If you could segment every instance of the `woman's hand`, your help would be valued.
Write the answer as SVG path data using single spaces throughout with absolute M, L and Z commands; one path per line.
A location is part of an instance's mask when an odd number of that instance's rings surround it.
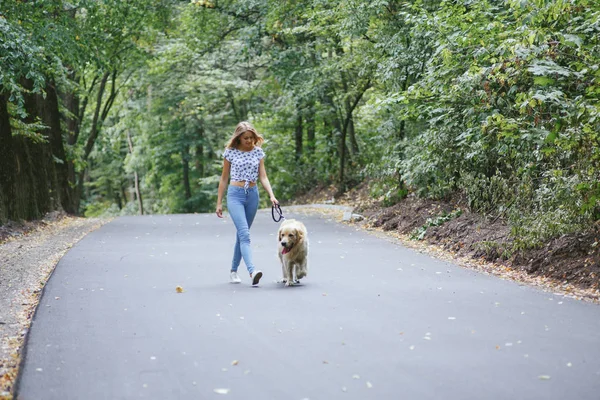
M 220 218 L 222 218 L 222 205 L 220 204 L 218 204 L 216 208 L 216 215 Z
M 276 199 L 274 195 L 273 195 L 271 196 L 270 197 L 270 201 L 271 201 L 273 206 L 277 205 L 278 204 L 279 204 L 278 200 Z

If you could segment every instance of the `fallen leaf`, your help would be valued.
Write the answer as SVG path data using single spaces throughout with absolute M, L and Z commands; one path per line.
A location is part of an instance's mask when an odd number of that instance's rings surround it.
M 548 375 L 540 375 L 539 378 L 541 380 L 549 380 L 550 378 L 550 376 Z
M 218 388 L 214 389 L 214 392 L 218 394 L 228 394 L 230 390 L 231 389 L 225 388 Z
M 367 388 L 372 388 L 372 384 L 368 381 L 366 383 Z
M 183 293 L 184 291 L 184 290 L 181 286 L 177 286 L 176 288 L 176 292 L 179 293 Z
M 360 376 L 356 374 L 351 377 L 354 379 L 358 379 L 356 380 L 360 379 Z
M 233 360 L 231 364 L 233 366 L 234 366 L 238 365 L 239 361 L 237 360 Z

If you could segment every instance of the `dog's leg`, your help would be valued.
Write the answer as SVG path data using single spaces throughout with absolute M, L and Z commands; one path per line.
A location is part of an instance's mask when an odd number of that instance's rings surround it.
M 282 257 L 280 253 L 279 255 L 279 258 L 281 263 L 282 271 L 282 278 L 281 282 L 286 283 L 287 281 L 286 276 L 287 278 L 285 262 Z
M 306 258 L 302 260 L 302 261 L 297 267 L 296 277 L 298 280 L 303 278 L 306 277 L 307 273 L 307 260 Z
M 300 264 L 296 263 L 294 265 L 294 277 L 293 275 L 294 281 L 293 279 L 294 284 L 299 284 L 302 277 L 300 269 Z
M 286 261 L 285 264 L 285 280 L 286 278 L 285 286 L 291 286 L 294 284 L 293 275 L 293 263 Z

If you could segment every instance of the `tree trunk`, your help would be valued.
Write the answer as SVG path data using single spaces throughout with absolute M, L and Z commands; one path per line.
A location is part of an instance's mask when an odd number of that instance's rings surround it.
M 198 172 L 198 176 L 202 178 L 205 174 L 204 167 L 205 160 L 204 159 L 204 146 L 205 134 L 203 125 L 199 125 L 198 134 L 199 139 L 198 143 L 196 147 L 195 162 L 196 169 Z
M 102 103 L 107 81 L 110 75 L 109 72 L 105 72 L 102 78 L 98 92 L 96 102 L 96 106 L 93 117 L 92 121 L 90 134 L 86 143 L 84 150 L 83 159 L 86 160 L 91 152 L 96 140 L 99 133 L 101 119 L 100 115 L 102 107 Z
M 47 132 L 51 150 L 53 156 L 51 162 L 53 163 L 56 174 L 56 179 L 58 196 L 62 209 L 66 212 L 72 214 L 74 213 L 73 205 L 71 199 L 71 192 L 68 177 L 68 166 L 62 137 L 61 120 L 58 101 L 58 96 L 54 82 L 50 81 L 46 86 L 46 96 L 45 100 L 41 95 L 37 96 L 38 103 L 42 109 L 42 119 L 49 128 Z
M 10 124 L 10 118 L 7 105 L 8 103 L 6 96 L 2 94 L 0 89 L 0 225 L 6 221 L 14 218 L 15 198 L 15 156 L 13 146 L 12 132 Z
M 28 220 L 39 219 L 43 214 L 51 209 L 50 204 L 50 189 L 48 186 L 47 166 L 45 158 L 41 150 L 40 144 L 33 144 L 27 137 L 17 136 L 13 142 L 15 151 L 16 161 L 15 194 L 15 208 L 14 219 L 24 219 Z
M 75 93 L 65 93 L 63 96 L 65 106 L 73 116 L 72 118 L 67 121 L 68 133 L 67 140 L 67 144 L 73 147 L 77 144 L 90 97 L 98 82 L 99 76 L 94 77 L 89 87 L 86 85 L 85 76 L 77 76 L 74 72 L 68 76 L 88 92 L 82 97 Z M 71 208 L 75 214 L 79 214 L 79 207 L 81 192 L 77 172 L 75 168 L 75 160 L 69 160 L 67 165 L 68 173 L 68 180 L 70 185 L 71 197 Z
M 67 131 L 67 137 L 66 142 L 67 146 L 73 147 L 76 145 L 80 130 L 82 116 L 80 116 L 81 110 L 87 106 L 87 99 L 84 99 L 81 105 L 79 95 L 74 92 L 66 92 L 61 95 L 63 103 L 69 114 L 65 118 L 65 123 Z M 78 214 L 78 206 L 75 200 L 76 192 L 75 194 L 76 181 L 75 160 L 71 159 L 65 159 L 67 174 L 67 180 L 69 187 L 69 197 L 70 205 L 65 210 L 74 214 Z M 67 76 L 72 81 L 76 83 L 80 78 L 73 72 Z
M 187 144 L 182 151 L 182 161 L 183 173 L 184 195 L 186 200 L 189 200 L 191 197 L 191 191 L 189 175 L 189 148 Z
M 345 174 L 344 176 L 345 171 L 346 149 L 346 135 L 347 129 L 343 128 L 341 132 L 339 144 L 339 149 L 340 159 L 338 180 L 337 197 L 345 192 Z
M 102 76 L 98 90 L 94 114 L 92 120 L 90 134 L 85 144 L 82 159 L 83 163 L 87 161 L 104 122 L 112 106 L 117 95 L 116 85 L 117 71 L 112 72 L 107 71 Z M 83 182 L 85 178 L 86 169 L 84 168 L 79 173 L 76 189 L 74 196 L 75 210 L 79 211 L 79 207 L 84 187 Z M 107 82 L 111 78 L 110 94 L 104 103 L 103 103 Z
M 236 102 L 235 98 L 233 94 L 233 93 L 228 91 L 228 97 L 234 113 L 234 115 L 237 121 L 246 121 L 248 112 L 247 108 L 247 104 L 242 100 L 238 102 Z
M 17 155 L 21 168 L 17 169 L 16 183 L 17 213 L 18 217 L 29 220 L 39 218 L 57 206 L 58 202 L 54 177 L 55 173 L 50 147 L 48 143 L 36 143 L 25 137 L 21 137 L 14 143 L 19 145 L 21 151 L 17 151 Z M 24 94 L 24 107 L 27 115 L 23 122 L 28 123 L 34 123 L 38 117 L 43 117 L 43 113 L 38 107 L 36 95 L 32 93 L 33 83 L 29 80 L 22 80 L 22 86 L 31 90 Z
M 358 154 L 359 150 L 358 144 L 356 139 L 355 134 L 353 119 L 353 107 L 350 102 L 350 96 L 346 95 L 344 102 L 345 111 L 347 117 L 349 114 L 349 122 L 347 126 L 347 136 L 349 136 L 350 142 L 350 150 L 352 155 Z M 348 94 L 348 87 L 346 78 L 345 74 L 342 74 L 342 82 L 345 93 Z
M 345 178 L 344 171 L 346 155 L 346 147 L 345 145 L 347 133 L 351 122 L 353 113 L 356 107 L 360 101 L 362 97 L 366 91 L 370 86 L 370 80 L 367 80 L 364 86 L 357 94 L 352 104 L 348 103 L 346 110 L 345 109 L 346 114 L 344 122 L 342 129 L 340 144 L 340 164 L 338 182 L 338 194 L 340 195 L 346 190 L 345 183 Z
M 351 115 L 348 128 L 348 133 L 350 141 L 352 155 L 358 155 L 360 151 L 358 143 L 356 138 L 354 126 L 353 118 Z
M 74 92 L 65 92 L 61 94 L 64 106 L 70 114 L 65 117 L 66 128 L 68 133 L 68 139 L 67 143 L 71 145 L 75 144 L 76 139 L 79 133 L 80 123 L 79 124 L 80 102 L 79 96 Z M 73 82 L 77 82 L 78 78 L 74 72 L 70 72 L 68 78 Z
M 122 210 L 123 206 L 123 202 L 120 189 L 114 192 L 114 199 L 116 202 L 119 209 L 120 210 Z
M 303 138 L 302 113 L 297 109 L 297 114 L 295 130 L 295 157 L 296 161 L 299 161 L 302 155 L 303 145 Z
M 134 189 L 136 197 L 138 204 L 140 215 L 144 215 L 143 202 L 139 183 L 139 177 L 136 169 L 134 169 Z M 127 132 L 127 137 L 129 152 L 131 154 L 133 154 L 133 143 L 129 130 Z M 126 197 L 125 200 L 126 202 Z
M 326 127 L 327 127 L 326 131 L 328 134 L 330 139 L 328 145 L 328 151 L 329 155 L 328 159 L 335 160 L 338 156 L 339 152 L 339 142 L 336 147 L 335 141 L 337 136 L 341 134 L 341 124 L 337 115 L 336 108 L 332 98 L 330 94 L 326 93 L 323 98 L 323 102 L 325 106 L 329 109 L 324 118 Z
M 306 117 L 307 133 L 307 150 L 309 155 L 314 155 L 316 147 L 315 134 L 316 128 L 314 114 L 314 103 L 311 103 Z

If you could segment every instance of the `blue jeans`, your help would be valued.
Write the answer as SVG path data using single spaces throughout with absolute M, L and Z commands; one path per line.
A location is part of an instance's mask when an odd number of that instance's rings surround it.
M 237 271 L 242 258 L 250 274 L 253 274 L 255 268 L 252 259 L 252 253 L 250 245 L 250 234 L 249 230 L 257 212 L 259 201 L 259 194 L 257 185 L 247 189 L 240 187 L 229 185 L 227 192 L 227 205 L 228 211 L 235 225 L 237 232 L 231 269 L 231 271 Z

